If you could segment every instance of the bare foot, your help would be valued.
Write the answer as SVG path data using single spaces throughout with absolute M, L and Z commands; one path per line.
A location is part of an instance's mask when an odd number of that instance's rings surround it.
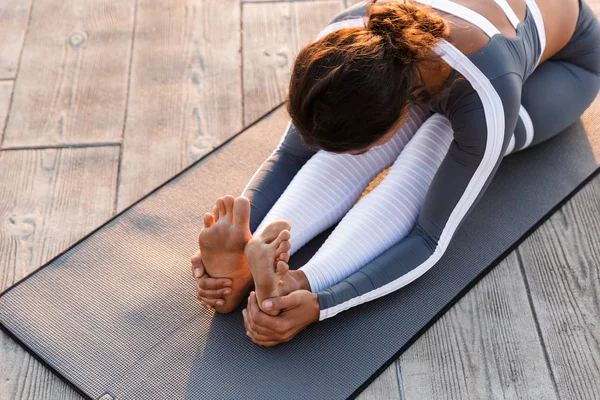
M 252 237 L 249 227 L 250 211 L 249 199 L 242 197 L 235 199 L 231 196 L 226 196 L 217 200 L 216 205 L 213 209 L 213 214 L 208 213 L 204 215 L 204 227 L 199 236 L 199 243 L 202 259 L 208 275 L 215 278 L 227 278 L 232 279 L 231 294 L 224 297 L 224 305 L 215 307 L 216 312 L 224 313 L 233 312 L 252 287 L 252 275 L 244 251 L 246 245 Z
M 245 251 L 246 257 L 253 276 L 258 304 L 261 308 L 263 300 L 273 297 L 287 294 L 295 289 L 290 288 L 294 283 L 293 279 L 289 273 L 289 267 L 287 263 L 289 260 L 289 251 L 291 247 L 290 238 L 290 225 L 288 221 L 281 220 L 270 223 L 261 234 L 251 239 L 246 246 Z M 278 313 L 266 312 L 275 315 Z

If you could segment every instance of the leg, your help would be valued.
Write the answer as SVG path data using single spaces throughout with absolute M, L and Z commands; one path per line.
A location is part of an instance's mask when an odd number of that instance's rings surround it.
M 453 133 L 449 121 L 443 116 L 436 114 L 428 119 L 418 130 L 394 163 L 389 173 L 381 183 L 350 210 L 311 260 L 301 269 L 307 277 L 312 291 L 316 292 L 335 284 L 350 275 L 408 234 L 413 227 L 430 184 L 453 139 Z
M 368 184 L 377 174 L 394 161 L 426 117 L 425 111 L 416 107 L 410 111 L 407 122 L 393 139 L 381 146 L 376 147 L 361 155 L 334 154 L 321 151 L 314 155 L 300 170 L 253 234 L 262 232 L 266 225 L 276 220 L 284 219 L 290 222 L 292 228 L 291 232 L 292 254 L 317 235 L 338 222 L 355 203 Z
M 533 124 L 534 136 L 531 146 L 540 143 L 554 136 L 575 122 L 589 106 L 597 95 L 600 88 L 600 25 L 591 10 L 584 2 L 582 6 L 575 33 L 565 48 L 549 60 L 541 64 L 523 85 L 522 96 L 522 104 L 529 114 Z

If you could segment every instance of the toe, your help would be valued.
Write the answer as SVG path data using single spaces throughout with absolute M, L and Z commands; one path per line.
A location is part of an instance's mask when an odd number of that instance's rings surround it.
M 278 234 L 275 240 L 273 240 L 272 245 L 275 248 L 277 248 L 283 243 L 290 240 L 290 231 L 286 229 L 284 229 Z
M 224 203 L 223 198 L 219 198 L 216 203 L 216 206 L 218 210 L 218 219 L 220 219 L 224 218 L 226 212 Z
M 289 241 L 282 241 L 279 245 L 276 251 L 277 254 L 283 254 L 289 252 L 289 251 L 291 248 L 291 242 Z
M 283 275 L 289 271 L 289 266 L 286 262 L 282 261 L 278 261 L 276 266 L 276 270 L 277 274 Z
M 233 216 L 234 200 L 233 196 L 228 195 L 224 197 L 223 196 L 223 201 L 225 209 L 225 214 L 230 222 L 233 220 Z
M 278 259 L 280 261 L 282 261 L 286 263 L 289 263 L 290 255 L 289 250 L 288 252 L 284 252 L 279 254 Z
M 249 227 L 250 219 L 250 201 L 245 197 L 241 196 L 236 199 L 235 200 L 233 208 L 234 224 L 241 227 Z
M 218 206 L 217 208 L 216 204 L 214 208 L 213 206 L 212 213 L 214 217 L 216 223 L 217 222 L 219 218 Z
M 291 227 L 289 222 L 284 220 L 279 220 L 271 223 L 267 225 L 261 235 L 261 239 L 266 243 L 270 243 L 274 241 L 282 231 L 287 230 L 289 231 Z
M 214 225 L 215 221 L 213 214 L 209 213 L 206 213 L 203 218 L 204 226 L 204 227 L 209 228 Z

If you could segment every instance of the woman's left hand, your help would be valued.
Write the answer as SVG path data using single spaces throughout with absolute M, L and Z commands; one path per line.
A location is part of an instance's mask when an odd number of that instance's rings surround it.
M 320 309 L 317 295 L 305 290 L 297 290 L 285 296 L 264 300 L 262 307 L 270 311 L 277 310 L 282 311 L 276 316 L 271 316 L 261 311 L 258 305 L 255 293 L 251 291 L 247 308 L 243 310 L 244 324 L 248 335 L 254 343 L 262 346 L 269 347 L 289 341 L 298 333 L 310 324 L 319 320 Z

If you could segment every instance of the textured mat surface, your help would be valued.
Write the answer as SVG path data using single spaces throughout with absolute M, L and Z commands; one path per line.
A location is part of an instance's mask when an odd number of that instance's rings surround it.
M 56 372 L 90 398 L 114 399 L 285 398 L 344 398 L 357 393 L 451 305 L 451 304 L 598 169 L 600 162 L 600 101 L 596 101 L 579 123 L 548 143 L 507 158 L 485 196 L 455 237 L 446 256 L 429 273 L 402 290 L 312 326 L 289 343 L 269 350 L 253 345 L 245 335 L 241 314 L 215 315 L 201 308 L 195 300 L 188 258 L 195 250 L 202 213 L 210 208 L 217 197 L 226 193 L 237 194 L 277 143 L 288 119 L 283 109 L 278 110 L 93 233 L 0 297 L 0 321 L 4 329 Z M 317 247 L 315 241 L 294 256 L 293 265 L 299 266 Z

